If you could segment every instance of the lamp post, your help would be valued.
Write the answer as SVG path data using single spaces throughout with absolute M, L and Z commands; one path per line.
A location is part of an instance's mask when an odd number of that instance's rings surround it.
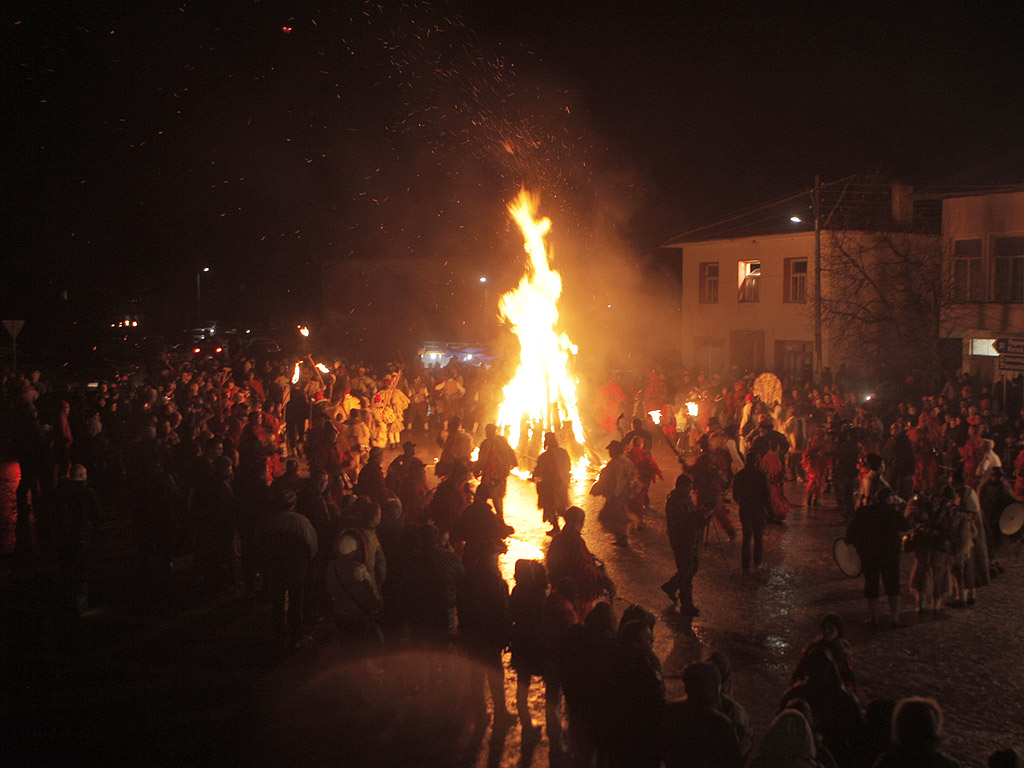
M 483 302 L 481 316 L 481 328 L 484 340 L 488 338 L 488 326 L 487 319 L 489 316 L 489 289 L 488 278 L 485 276 L 480 276 L 479 281 L 483 288 Z
M 202 274 L 210 272 L 210 268 L 208 266 L 197 271 L 196 276 L 197 304 L 197 320 L 202 321 L 201 302 L 201 280 Z

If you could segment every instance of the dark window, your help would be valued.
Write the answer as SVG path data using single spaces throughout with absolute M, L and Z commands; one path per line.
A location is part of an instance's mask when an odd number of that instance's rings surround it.
M 716 262 L 708 262 L 706 263 L 700 263 L 700 284 L 699 301 L 702 303 L 718 303 L 718 297 L 719 264 Z
M 954 241 L 954 300 L 960 302 L 980 302 L 985 301 L 984 263 L 982 257 L 982 241 L 978 239 Z
M 805 303 L 808 263 L 806 258 L 799 259 L 786 259 L 784 263 L 785 274 L 784 291 L 784 302 L 795 303 Z
M 994 242 L 993 277 L 994 281 L 993 290 L 993 301 L 1007 303 L 1019 303 L 1024 302 L 1024 237 L 998 237 Z

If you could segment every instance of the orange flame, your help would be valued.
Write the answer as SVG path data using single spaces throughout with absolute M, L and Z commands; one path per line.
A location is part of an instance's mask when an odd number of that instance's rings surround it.
M 519 443 L 521 422 L 524 418 L 548 432 L 567 421 L 571 421 L 574 437 L 581 446 L 586 443 L 578 411 L 577 398 L 578 379 L 570 373 L 570 359 L 579 351 L 564 331 L 559 330 L 558 302 L 563 289 L 560 274 L 551 268 L 544 238 L 552 228 L 550 218 L 536 219 L 537 200 L 523 189 L 507 208 L 523 233 L 525 250 L 529 258 L 524 275 L 515 289 L 503 295 L 499 303 L 500 317 L 508 322 L 520 343 L 519 363 L 513 379 L 503 388 L 503 401 L 499 409 L 499 425 L 509 428 L 509 438 L 513 447 Z M 574 476 L 587 468 L 578 464 Z
M 699 411 L 698 404 L 695 402 L 687 402 L 686 407 L 687 411 L 690 416 L 697 416 Z
M 297 384 L 300 378 L 301 370 L 301 361 L 295 364 L 293 375 L 291 382 L 293 384 Z
M 656 425 L 661 425 L 662 414 L 660 410 L 655 410 L 647 412 L 652 421 Z

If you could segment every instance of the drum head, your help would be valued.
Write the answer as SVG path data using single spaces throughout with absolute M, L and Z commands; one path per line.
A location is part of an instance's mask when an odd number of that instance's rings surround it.
M 844 575 L 851 578 L 856 578 L 860 576 L 862 571 L 862 565 L 860 556 L 856 549 L 853 545 L 847 542 L 841 537 L 836 539 L 833 545 L 833 555 L 836 563 Z
M 1000 515 L 999 522 L 1000 531 L 1007 536 L 1012 536 L 1018 533 L 1024 526 L 1024 504 L 1018 503 L 1012 503 L 1006 507 Z

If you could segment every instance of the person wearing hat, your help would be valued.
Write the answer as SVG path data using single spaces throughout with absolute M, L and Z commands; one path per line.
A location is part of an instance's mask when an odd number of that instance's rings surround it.
M 874 502 L 860 507 L 855 511 L 844 537 L 847 542 L 854 545 L 861 559 L 864 582 L 864 595 L 868 602 L 870 627 L 877 627 L 880 590 L 879 581 L 884 585 L 890 608 L 890 619 L 893 627 L 899 627 L 900 591 L 899 577 L 902 535 L 911 528 L 911 523 L 901 512 L 901 501 L 886 484 L 881 487 Z
M 560 531 L 559 518 L 569 506 L 569 485 L 571 478 L 571 460 L 566 450 L 559 445 L 556 435 L 552 431 L 544 434 L 544 450 L 539 456 L 531 478 L 536 482 L 538 499 L 538 508 L 542 511 L 543 521 L 551 525 L 551 529 L 546 533 L 552 537 Z
M 613 441 L 607 445 L 610 459 L 601 470 L 598 480 L 591 489 L 591 495 L 605 496 L 605 502 L 599 514 L 599 520 L 606 531 L 614 536 L 614 546 L 629 547 L 627 536 L 629 522 L 628 501 L 638 486 L 637 471 L 635 466 L 624 454 L 624 446 L 618 441 Z

